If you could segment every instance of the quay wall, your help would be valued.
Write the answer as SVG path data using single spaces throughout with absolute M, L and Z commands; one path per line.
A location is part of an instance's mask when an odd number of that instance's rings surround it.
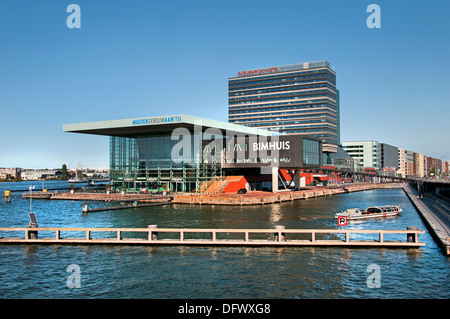
M 421 199 L 417 198 L 418 194 L 418 191 L 408 184 L 404 184 L 403 189 L 415 207 L 421 217 L 424 221 L 427 227 L 437 243 L 442 249 L 445 255 L 450 256 L 450 228 L 448 224 L 437 214 L 424 203 Z
M 182 204 L 217 205 L 260 205 L 277 203 L 302 199 L 314 198 L 339 194 L 348 193 L 386 187 L 384 184 L 374 184 L 366 183 L 368 184 L 348 185 L 350 186 L 332 188 L 324 187 L 318 187 L 297 191 L 282 191 L 278 193 L 274 193 L 253 191 L 246 194 L 187 194 L 173 197 L 172 203 Z
M 91 201 L 137 201 L 141 203 L 150 202 L 169 202 L 179 204 L 234 205 L 260 205 L 277 203 L 302 199 L 306 199 L 369 190 L 379 188 L 402 188 L 397 184 L 383 184 L 361 183 L 361 184 L 341 186 L 342 187 L 311 187 L 298 191 L 282 190 L 277 193 L 258 191 L 252 191 L 245 194 L 229 193 L 205 193 L 197 194 L 193 193 L 173 194 L 169 196 L 165 196 L 150 194 L 127 194 L 113 193 L 109 194 L 105 193 L 67 192 L 33 192 L 31 195 L 33 199 L 68 200 Z M 30 193 L 26 192 L 22 196 L 29 199 Z

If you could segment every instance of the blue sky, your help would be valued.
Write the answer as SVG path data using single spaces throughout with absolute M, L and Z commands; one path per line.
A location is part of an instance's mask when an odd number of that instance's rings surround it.
M 0 136 L 3 144 L 0 150 L 0 167 L 46 168 L 59 167 L 63 164 L 93 168 L 108 167 L 108 137 L 66 133 L 62 132 L 62 124 L 162 115 L 185 114 L 227 121 L 227 80 L 242 70 L 321 60 L 329 61 L 337 73 L 337 85 L 341 95 L 341 141 L 374 140 L 450 161 L 450 102 L 450 23 L 448 19 L 450 2 L 445 0 L 417 1 L 390 0 L 294 1 L 176 1 L 124 1 L 44 0 L 38 1 L 0 0 Z M 73 2 L 81 7 L 81 29 L 68 29 L 66 7 Z M 366 7 L 373 2 L 381 7 L 381 29 L 368 29 Z

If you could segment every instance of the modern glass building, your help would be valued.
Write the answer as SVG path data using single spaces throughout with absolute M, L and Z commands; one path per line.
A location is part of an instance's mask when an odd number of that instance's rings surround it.
M 380 165 L 381 163 L 380 169 L 383 170 L 396 172 L 399 168 L 399 158 L 398 147 L 394 146 L 384 143 L 380 143 Z
M 323 142 L 323 152 L 337 152 L 337 148 L 340 143 L 339 92 L 336 88 L 336 73 L 330 68 L 330 64 L 326 61 L 318 61 L 238 72 L 236 77 L 229 78 L 229 122 L 246 126 L 277 131 L 282 133 L 303 135 L 318 138 Z
M 160 189 L 182 192 L 200 192 L 203 185 L 214 177 L 218 178 L 237 173 L 243 175 L 253 172 L 259 174 L 261 168 L 275 168 L 273 175 L 278 176 L 278 168 L 300 169 L 305 168 L 317 168 L 321 166 L 322 153 L 321 141 L 312 137 L 291 136 L 266 130 L 185 115 L 166 116 L 71 124 L 63 125 L 63 131 L 68 132 L 110 136 L 110 145 L 109 149 L 111 185 L 114 190 L 126 189 L 130 191 Z
M 110 136 L 110 175 L 113 182 L 113 186 L 129 189 L 147 188 L 152 189 L 166 186 L 173 191 L 193 191 L 198 187 L 201 182 L 214 176 L 221 176 L 223 172 L 217 162 L 208 163 L 202 162 L 194 163 L 194 156 L 198 155 L 194 148 L 194 136 L 190 136 L 190 156 L 184 155 L 185 162 L 174 162 L 171 156 L 172 150 L 178 142 L 177 140 L 172 140 L 170 135 L 165 136 Z
M 344 169 L 348 171 L 359 172 L 363 171 L 364 169 L 359 163 L 358 161 L 351 156 L 339 145 L 337 152 L 324 153 L 323 160 L 323 166 L 330 166 L 334 167 L 338 169 Z

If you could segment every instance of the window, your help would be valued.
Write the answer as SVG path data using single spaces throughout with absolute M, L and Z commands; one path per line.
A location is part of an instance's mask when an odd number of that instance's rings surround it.
M 308 165 L 320 165 L 320 143 L 319 141 L 307 139 L 305 139 L 307 138 L 303 139 L 303 165 L 307 166 Z

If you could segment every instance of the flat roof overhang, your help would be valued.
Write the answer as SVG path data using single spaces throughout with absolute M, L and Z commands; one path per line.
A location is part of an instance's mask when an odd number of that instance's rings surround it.
M 188 129 L 191 132 L 195 132 L 196 126 L 201 127 L 203 132 L 209 128 L 213 128 L 221 130 L 223 134 L 240 134 L 266 136 L 284 135 L 286 134 L 250 127 L 219 121 L 181 114 L 182 115 L 173 115 L 153 117 L 145 117 L 139 118 L 80 123 L 68 124 L 63 124 L 63 131 L 66 132 L 110 136 L 132 137 L 139 136 L 164 135 L 172 134 L 173 130 L 180 127 Z

